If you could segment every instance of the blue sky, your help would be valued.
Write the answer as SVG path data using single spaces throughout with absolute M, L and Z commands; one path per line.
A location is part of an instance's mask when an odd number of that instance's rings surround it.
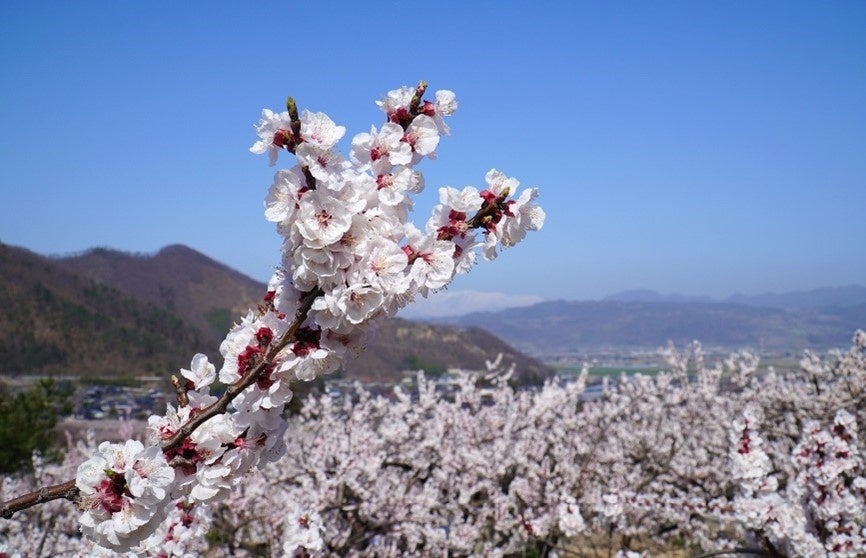
M 0 59 L 0 241 L 47 254 L 62 254 L 99 246 L 150 253 L 169 243 L 183 243 L 263 281 L 279 261 L 279 238 L 262 216 L 262 199 L 273 176 L 265 158 L 248 153 L 261 107 L 280 109 L 289 93 L 305 108 L 326 112 L 352 135 L 382 122 L 374 100 L 390 89 L 427 79 L 432 89 L 453 89 L 461 102 L 436 161 L 423 163 L 429 191 L 417 204 L 417 221 L 425 221 L 439 185 L 480 185 L 491 166 L 540 189 L 548 224 L 517 248 L 457 279 L 450 291 L 475 290 L 527 297 L 589 299 L 636 287 L 712 297 L 866 282 L 866 2 L 556 2 L 448 1 L 432 3 L 294 2 L 4 2 Z

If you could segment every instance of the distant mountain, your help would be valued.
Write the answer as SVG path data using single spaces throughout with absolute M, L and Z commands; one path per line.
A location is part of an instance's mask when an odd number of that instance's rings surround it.
M 768 293 L 757 295 L 748 295 L 736 294 L 728 298 L 729 302 L 753 306 L 793 309 L 801 309 L 818 310 L 832 308 L 843 308 L 866 304 L 866 287 L 858 285 L 850 285 L 839 287 L 827 287 L 810 290 L 781 293 Z
M 710 297 L 696 297 L 678 294 L 662 294 L 652 290 L 646 289 L 633 289 L 619 292 L 604 298 L 603 301 L 636 302 L 696 302 L 703 303 L 720 302 Z
M 866 328 L 866 305 L 852 306 L 843 309 L 813 310 L 788 310 L 726 303 L 616 301 L 615 300 L 582 302 L 554 301 L 493 313 L 473 313 L 456 319 L 453 323 L 464 326 L 479 325 L 523 351 L 541 355 L 561 354 L 611 348 L 630 349 L 663 347 L 669 340 L 681 346 L 697 339 L 705 345 L 733 349 L 749 348 L 777 352 L 799 352 L 806 348 L 823 349 L 848 346 L 855 329 Z
M 637 302 L 688 302 L 711 303 L 731 303 L 749 306 L 798 310 L 819 310 L 829 308 L 842 308 L 866 304 L 866 287 L 858 285 L 836 287 L 826 287 L 803 291 L 798 291 L 752 295 L 735 294 L 725 299 L 717 299 L 703 296 L 697 297 L 678 294 L 661 294 L 653 290 L 643 289 L 627 290 L 605 297 L 602 301 Z
M 0 243 L 0 375 L 58 373 L 74 375 L 132 376 L 150 374 L 166 376 L 189 364 L 192 355 L 201 351 L 219 364 L 219 343 L 230 325 L 263 297 L 266 286 L 190 248 L 178 245 L 166 247 L 153 255 L 136 255 L 100 247 L 72 257 L 50 258 Z M 506 363 L 517 362 L 522 379 L 535 380 L 552 375 L 554 371 L 534 359 L 526 357 L 496 337 L 480 329 L 414 323 L 397 319 L 383 326 L 364 352 L 348 366 L 350 375 L 368 381 L 391 381 L 399 378 L 402 370 L 424 368 L 435 374 L 450 367 L 483 368 L 485 360 L 493 360 L 502 352 Z

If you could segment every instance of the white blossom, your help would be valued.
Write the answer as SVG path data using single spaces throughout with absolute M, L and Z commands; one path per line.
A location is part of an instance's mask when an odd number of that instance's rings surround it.
M 287 131 L 291 129 L 291 121 L 288 112 L 276 113 L 268 109 L 263 109 L 260 121 L 256 127 L 256 131 L 260 138 L 250 149 L 251 153 L 258 154 L 268 153 L 269 159 L 269 164 L 272 166 L 276 163 L 281 146 L 275 143 L 275 135 L 282 131 Z
M 193 383 L 193 389 L 198 390 L 211 384 L 216 378 L 216 370 L 214 365 L 209 362 L 206 355 L 199 353 L 193 356 L 189 370 L 185 369 L 181 369 L 181 375 Z

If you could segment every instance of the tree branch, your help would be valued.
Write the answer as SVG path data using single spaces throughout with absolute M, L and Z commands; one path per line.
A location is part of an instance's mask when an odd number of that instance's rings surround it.
M 0 509 L 0 518 L 9 519 L 18 511 L 53 500 L 63 498 L 75 502 L 79 496 L 79 491 L 75 484 L 75 479 L 59 484 L 40 488 L 39 490 L 14 498 L 3 503 Z

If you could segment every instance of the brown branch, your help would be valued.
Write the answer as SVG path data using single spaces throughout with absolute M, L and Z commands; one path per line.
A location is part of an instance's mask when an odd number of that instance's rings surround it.
M 312 174 L 308 166 L 305 165 L 301 168 L 304 175 L 307 187 L 311 190 L 315 190 L 317 185 L 317 180 Z
M 412 117 L 416 116 L 421 112 L 419 111 L 421 104 L 422 98 L 428 86 L 427 82 L 422 80 L 418 83 L 414 94 L 410 101 L 409 112 Z
M 481 209 L 470 219 L 466 221 L 468 228 L 472 229 L 477 228 L 481 228 L 485 226 L 487 219 L 492 218 L 497 212 L 502 210 L 502 205 L 510 194 L 511 193 L 507 187 L 506 189 L 502 191 L 493 203 L 486 201 L 482 205 Z
M 301 141 L 301 124 L 297 105 L 293 97 L 289 96 L 287 99 L 286 105 L 288 114 L 289 112 L 291 131 L 296 144 Z M 291 153 L 295 153 L 293 149 Z
M 75 485 L 76 481 L 73 479 L 57 485 L 43 487 L 38 490 L 9 500 L 3 503 L 0 509 L 0 518 L 9 519 L 18 511 L 53 500 L 62 498 L 74 502 L 78 499 L 79 491 Z
M 767 556 L 769 555 L 765 550 L 749 548 L 734 548 L 734 549 L 718 551 L 700 555 L 695 558 L 710 558 L 720 556 L 736 554 Z

